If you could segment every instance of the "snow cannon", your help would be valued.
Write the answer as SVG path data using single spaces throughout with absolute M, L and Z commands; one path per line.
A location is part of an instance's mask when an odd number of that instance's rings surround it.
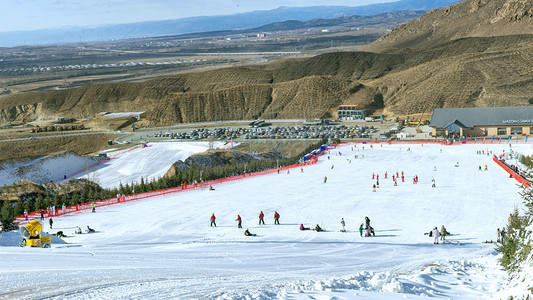
M 45 236 L 41 235 L 42 231 L 42 224 L 38 220 L 34 220 L 20 227 L 20 233 L 23 238 L 20 244 L 21 247 L 27 246 L 48 248 L 51 246 L 52 240 L 51 236 Z

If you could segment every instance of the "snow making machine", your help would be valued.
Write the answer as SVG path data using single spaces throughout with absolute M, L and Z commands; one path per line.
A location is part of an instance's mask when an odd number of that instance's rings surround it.
M 23 247 L 27 246 L 47 248 L 51 247 L 52 241 L 52 237 L 50 236 L 42 235 L 42 224 L 38 220 L 34 220 L 22 226 L 19 230 L 21 235 L 24 239 L 20 242 L 20 246 Z

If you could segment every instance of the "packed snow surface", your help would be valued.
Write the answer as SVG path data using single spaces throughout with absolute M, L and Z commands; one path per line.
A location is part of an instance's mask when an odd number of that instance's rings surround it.
M 169 169 L 172 164 L 179 160 L 183 161 L 193 154 L 205 151 L 209 149 L 209 143 L 205 142 L 194 143 L 190 142 L 183 143 L 179 142 L 164 142 L 160 143 L 147 144 L 147 147 L 140 147 L 126 151 L 114 152 L 108 153 L 109 156 L 114 158 L 98 166 L 90 171 L 89 175 L 85 172 L 79 174 L 78 177 L 85 178 L 88 176 L 90 180 L 94 181 L 104 188 L 110 188 L 119 187 L 120 183 L 124 184 L 130 184 L 133 182 L 140 182 L 141 178 L 148 181 L 162 177 Z
M 0 185 L 10 185 L 23 179 L 26 179 L 39 184 L 46 183 L 62 178 L 66 175 L 76 172 L 96 163 L 103 159 L 100 157 L 84 156 L 80 156 L 72 152 L 66 152 L 61 154 L 45 156 L 40 158 L 22 162 L 9 164 L 5 164 L 0 170 Z
M 51 249 L 19 248 L 15 232 L 4 233 L 0 240 L 0 298 L 107 299 L 154 298 L 207 299 L 416 299 L 428 296 L 449 299 L 474 299 L 490 297 L 501 290 L 507 277 L 498 265 L 494 245 L 482 242 L 496 239 L 496 229 L 503 227 L 513 207 L 522 207 L 517 182 L 492 161 L 492 155 L 476 154 L 482 150 L 499 154 L 510 149 L 509 144 L 443 146 L 439 145 L 363 145 L 339 147 L 322 156 L 317 164 L 299 169 L 217 185 L 214 190 L 198 190 L 103 208 L 90 212 L 55 219 L 53 233 L 61 229 L 67 236 L 64 244 L 55 241 Z M 146 156 L 134 162 L 116 159 L 110 169 L 156 168 L 160 161 L 155 154 L 142 150 Z M 424 234 L 442 224 L 451 232 L 446 244 L 433 244 L 433 239 Z M 367 215 L 376 232 L 376 237 L 361 237 L 358 229 Z M 105 167 L 98 176 L 104 182 L 117 181 L 118 172 L 105 172 Z M 76 225 L 95 228 L 97 233 L 73 235 Z M 311 228 L 319 224 L 326 232 L 299 231 L 300 223 Z M 372 173 L 379 174 L 379 188 L 373 193 Z M 281 225 L 273 225 L 274 210 L 280 213 Z M 266 225 L 258 225 L 258 213 L 265 212 Z M 532 146 L 513 144 L 511 149 L 523 151 Z M 238 229 L 235 220 L 238 214 L 242 217 L 244 229 Z M 215 213 L 217 227 L 209 227 L 209 217 Z M 340 219 L 345 219 L 347 232 L 340 232 Z M 247 228 L 258 236 L 248 237 L 242 233 Z M 397 186 L 393 185 L 392 176 L 400 175 Z M 412 184 L 415 174 L 419 179 L 418 184 Z M 405 181 L 400 181 L 403 170 Z M 437 187 L 431 187 L 433 178 Z

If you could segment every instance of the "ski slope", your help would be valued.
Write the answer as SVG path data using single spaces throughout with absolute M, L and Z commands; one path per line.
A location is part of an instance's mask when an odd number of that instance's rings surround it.
M 51 249 L 19 248 L 13 244 L 19 240 L 16 232 L 5 233 L 0 239 L 0 298 L 103 299 L 166 298 L 191 299 L 420 299 L 426 296 L 449 299 L 479 299 L 500 293 L 507 276 L 498 266 L 494 245 L 481 242 L 496 239 L 495 230 L 504 226 L 513 208 L 522 206 L 517 183 L 492 161 L 492 156 L 475 154 L 477 150 L 493 151 L 496 155 L 509 150 L 509 144 L 444 146 L 438 145 L 358 145 L 354 149 L 349 145 L 330 150 L 316 165 L 277 174 L 249 178 L 215 186 L 216 191 L 198 190 L 100 209 L 95 213 L 85 213 L 55 219 L 53 233 L 60 229 L 66 233 L 65 244 L 55 243 Z M 452 234 L 447 240 L 453 243 L 436 245 L 425 233 L 444 224 Z M 358 229 L 367 215 L 376 231 L 376 237 L 360 237 Z M 163 161 L 150 159 L 153 155 L 143 149 L 147 159 L 137 159 L 138 168 L 156 168 Z M 72 235 L 76 225 L 84 228 L 89 225 L 98 231 L 92 234 Z M 97 176 L 105 182 L 116 180 L 116 172 L 102 171 Z M 405 173 L 405 180 L 394 187 L 391 176 L 396 171 Z M 299 231 L 301 222 L 307 227 L 322 226 L 326 232 Z M 372 192 L 372 173 L 380 175 L 379 190 Z M 259 211 L 265 212 L 267 225 L 258 226 Z M 512 149 L 526 152 L 532 146 L 513 144 Z M 281 214 L 281 225 L 273 225 L 274 210 Z M 236 214 L 242 216 L 244 229 L 237 229 Z M 214 213 L 218 227 L 209 227 L 209 217 Z M 339 232 L 341 218 L 345 219 L 348 232 Z M 246 238 L 242 231 L 247 228 L 258 236 Z M 478 167 L 488 165 L 488 171 L 478 171 Z M 414 175 L 419 177 L 418 185 L 411 182 Z M 432 178 L 437 187 L 431 188 Z M 383 178 L 387 170 L 389 178 Z
M 89 171 L 89 178 L 105 188 L 112 188 L 119 187 L 120 183 L 124 184 L 130 184 L 133 182 L 140 182 L 141 177 L 148 181 L 162 177 L 169 169 L 172 164 L 179 160 L 183 161 L 193 154 L 203 152 L 209 149 L 209 142 L 190 143 L 186 142 L 162 142 L 148 144 L 148 147 L 141 147 L 126 151 L 109 153 L 109 156 L 117 155 L 116 157 L 103 164 Z M 86 172 L 77 176 L 79 178 L 88 177 Z M 222 143 L 218 142 L 214 146 L 222 145 Z

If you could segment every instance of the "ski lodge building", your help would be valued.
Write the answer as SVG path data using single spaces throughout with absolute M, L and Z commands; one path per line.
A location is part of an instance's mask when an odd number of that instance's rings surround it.
M 457 136 L 469 135 L 476 136 L 505 136 L 528 135 L 533 135 L 533 106 L 527 106 L 523 107 L 490 107 L 468 108 L 438 108 L 433 110 L 430 126 L 432 129 L 432 136 L 443 135 L 450 135 L 454 134 Z
M 340 105 L 338 108 L 337 112 L 337 116 L 339 120 L 364 120 L 364 119 L 366 115 L 366 110 L 362 109 L 361 108 L 360 110 L 358 105 Z

